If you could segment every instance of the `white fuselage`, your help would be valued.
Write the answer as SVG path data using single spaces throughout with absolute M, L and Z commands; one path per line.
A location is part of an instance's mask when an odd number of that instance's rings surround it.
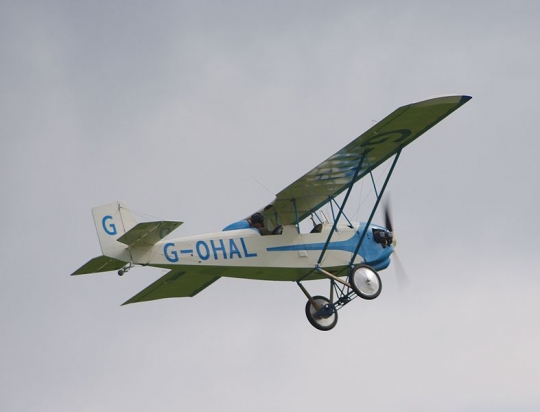
M 262 236 L 255 229 L 244 229 L 218 232 L 197 236 L 160 241 L 151 247 L 134 247 L 122 253 L 131 254 L 120 257 L 138 264 L 168 268 L 174 268 L 180 266 L 199 267 L 199 271 L 203 268 L 210 273 L 214 273 L 218 269 L 223 272 L 222 276 L 272 280 L 295 280 L 315 269 L 331 229 L 331 225 L 323 225 L 322 232 L 299 234 L 295 226 L 284 226 L 282 234 Z M 357 236 L 358 227 L 338 226 L 320 263 L 321 267 L 336 269 L 346 267 L 352 258 L 352 249 L 349 245 L 356 245 L 353 238 Z M 315 273 L 311 278 L 320 278 Z M 359 255 L 357 263 L 363 260 Z

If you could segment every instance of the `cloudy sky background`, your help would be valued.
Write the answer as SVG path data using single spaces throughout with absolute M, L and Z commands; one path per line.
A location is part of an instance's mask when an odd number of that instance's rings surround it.
M 540 60 L 539 1 L 393 1 L 159 2 L 0 1 L 0 172 L 2 193 L 0 255 L 0 409 L 4 411 L 248 411 L 358 409 L 377 411 L 537 411 L 540 404 L 540 305 L 538 184 Z M 193 299 L 175 299 L 125 306 L 118 306 L 163 274 L 160 270 L 138 267 L 122 278 L 110 273 L 69 278 L 69 274 L 100 252 L 89 209 L 121 198 L 136 211 L 159 218 L 185 221 L 177 236 L 215 231 L 265 205 L 272 197 L 267 188 L 276 193 L 401 105 L 446 94 L 469 94 L 474 98 L 404 151 L 390 185 L 400 258 L 412 283 L 400 291 L 393 266 L 382 273 L 383 293 L 373 302 L 356 300 L 341 311 L 337 327 L 332 332 L 317 332 L 304 316 L 305 297 L 294 284 L 222 279 Z M 366 220 L 368 185 L 359 185 L 351 202 L 351 212 Z M 326 293 L 326 282 L 307 284 L 311 291 Z

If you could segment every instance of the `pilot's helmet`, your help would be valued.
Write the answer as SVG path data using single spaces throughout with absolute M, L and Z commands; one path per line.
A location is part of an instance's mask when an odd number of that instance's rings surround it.
M 261 224 L 264 228 L 264 216 L 260 213 L 256 212 L 258 213 L 253 214 L 250 219 L 252 224 L 258 223 Z

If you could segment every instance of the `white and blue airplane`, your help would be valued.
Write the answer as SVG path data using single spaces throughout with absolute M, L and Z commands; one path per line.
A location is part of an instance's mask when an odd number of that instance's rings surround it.
M 91 260 L 71 275 L 78 275 L 116 270 L 120 276 L 135 266 L 149 266 L 167 269 L 167 273 L 123 304 L 177 297 L 192 297 L 222 277 L 296 282 L 307 298 L 306 315 L 310 323 L 319 330 L 330 330 L 337 324 L 338 310 L 358 296 L 370 300 L 380 295 L 382 284 L 378 272 L 388 267 L 395 245 L 395 241 L 390 221 L 386 218 L 385 227 L 371 223 L 403 148 L 472 98 L 468 96 L 459 95 L 436 98 L 407 105 L 399 108 L 333 155 L 277 194 L 274 201 L 249 217 L 218 232 L 189 237 L 169 239 L 168 235 L 183 223 L 179 221 L 158 221 L 138 223 L 126 205 L 120 201 L 93 208 L 92 211 L 103 255 Z M 350 222 L 344 214 L 344 209 L 354 184 L 392 157 L 392 162 L 380 191 L 375 186 L 376 200 L 368 220 L 363 223 Z M 330 297 L 311 296 L 302 282 L 327 278 L 330 282 Z M 333 211 L 333 223 L 319 218 L 318 211 L 329 203 Z M 314 226 L 309 233 L 301 233 L 300 222 L 311 217 Z M 339 204 L 336 199 L 339 194 L 343 200 Z

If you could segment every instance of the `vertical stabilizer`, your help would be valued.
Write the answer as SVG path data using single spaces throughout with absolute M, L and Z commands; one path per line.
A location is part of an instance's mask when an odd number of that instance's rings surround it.
M 133 215 L 124 202 L 119 201 L 94 208 L 92 210 L 93 217 L 103 255 L 114 258 L 126 261 L 131 261 L 130 255 L 126 245 L 117 241 L 118 238 L 122 236 L 128 231 L 134 227 L 137 223 Z

